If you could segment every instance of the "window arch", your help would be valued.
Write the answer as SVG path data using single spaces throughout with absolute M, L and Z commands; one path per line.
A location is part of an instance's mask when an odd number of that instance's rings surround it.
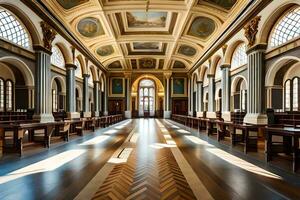
M 291 95 L 291 80 L 287 80 L 285 83 L 284 87 L 285 95 L 285 109 L 286 111 L 290 111 L 291 98 L 290 93 Z
M 57 46 L 53 46 L 52 48 L 51 63 L 52 64 L 58 67 L 63 68 L 64 68 L 65 62 L 64 57 L 61 51 Z
M 293 81 L 293 101 L 292 105 L 293 107 L 293 111 L 298 111 L 299 105 L 299 78 L 294 78 Z
M 4 111 L 4 102 L 5 104 L 4 99 L 5 94 L 4 85 L 4 80 L 0 78 L 0 111 Z
M 244 43 L 242 43 L 238 45 L 235 50 L 232 57 L 231 68 L 234 69 L 242 66 L 246 64 L 247 64 L 247 59 L 246 48 L 246 44 Z
M 155 112 L 155 84 L 153 80 L 149 79 L 143 79 L 145 80 L 141 80 L 139 84 L 139 112 L 141 116 L 154 116 Z
M 285 111 L 299 111 L 299 88 L 300 90 L 299 83 L 300 85 L 299 77 L 295 77 L 292 79 L 288 79 L 284 84 L 284 107 Z
M 0 37 L 5 39 L 13 43 L 21 46 L 25 48 L 29 48 L 30 42 L 29 35 L 23 24 L 22 24 L 20 20 L 8 11 L 2 8 L 0 8 Z
M 11 80 L 7 80 L 6 83 L 6 94 L 5 92 L 6 98 L 5 98 L 6 100 L 6 111 L 12 111 L 13 109 L 13 82 Z
M 295 7 L 287 12 L 281 19 L 279 19 L 273 29 L 271 34 L 269 43 L 270 47 L 275 47 L 285 43 L 293 39 L 294 38 L 299 37 L 300 33 L 300 28 L 299 30 L 300 22 L 300 7 L 298 6 L 299 7 Z
M 75 76 L 81 78 L 82 78 L 82 75 L 81 64 L 77 58 L 75 61 L 76 68 L 77 67 L 75 71 Z

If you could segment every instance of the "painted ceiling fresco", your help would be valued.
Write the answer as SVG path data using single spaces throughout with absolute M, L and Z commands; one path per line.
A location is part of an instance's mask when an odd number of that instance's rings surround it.
M 41 0 L 35 2 L 42 2 L 65 26 L 90 52 L 106 69 L 121 72 L 124 70 L 160 70 L 164 71 L 176 69 L 176 71 L 186 72 L 198 61 L 209 46 L 212 45 L 213 39 L 221 34 L 221 30 L 225 30 L 232 20 L 237 17 L 241 8 L 245 7 L 249 1 L 245 0 L 148 0 Z
M 164 27 L 166 26 L 167 12 L 126 12 L 127 21 L 128 23 L 128 27 L 133 28 L 159 28 Z
M 114 49 L 112 45 L 108 45 L 101 47 L 97 49 L 97 54 L 104 57 L 104 56 L 108 56 L 114 53 Z
M 83 36 L 92 38 L 98 36 L 103 35 L 105 34 L 101 23 L 99 19 L 92 17 L 87 17 L 82 19 L 81 19 L 78 24 L 77 27 L 78 32 Z
M 229 10 L 236 4 L 237 0 L 201 0 L 209 3 L 211 3 L 218 6 L 223 8 Z
M 58 3 L 65 9 L 70 9 L 74 7 L 78 6 L 85 3 L 89 1 L 90 0 L 57 0 Z
M 206 17 L 200 16 L 201 17 L 196 17 L 193 21 L 190 28 L 188 32 L 188 35 L 195 36 L 193 37 L 198 37 L 202 39 L 207 39 L 214 31 L 216 27 L 215 22 L 211 19 Z
M 186 45 L 181 45 L 178 50 L 178 53 L 181 54 L 185 55 L 186 56 L 193 56 L 196 54 L 197 50 L 194 48 L 190 46 Z

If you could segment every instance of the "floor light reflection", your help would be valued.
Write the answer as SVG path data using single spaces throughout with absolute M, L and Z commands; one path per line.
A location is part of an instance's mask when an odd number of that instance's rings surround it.
M 108 139 L 110 136 L 104 135 L 100 135 L 102 136 L 98 136 L 92 139 L 86 141 L 80 144 L 81 146 L 94 145 L 101 143 Z
M 138 139 L 139 135 L 136 133 L 134 133 L 131 137 L 129 141 L 133 143 L 136 143 Z
M 117 164 L 126 163 L 133 149 L 134 148 L 124 148 L 121 152 L 117 157 L 113 157 L 109 159 L 108 163 Z
M 113 129 L 107 131 L 105 131 L 104 134 L 113 134 L 119 131 L 116 131 L 118 130 Z
M 177 130 L 177 132 L 185 134 L 192 134 L 190 132 L 182 129 L 178 129 L 180 130 Z
M 169 148 L 176 147 L 176 144 L 170 144 L 158 143 L 154 143 L 156 144 L 151 144 L 150 147 L 156 149 Z
M 201 139 L 195 136 L 184 136 L 185 138 L 192 142 L 196 144 L 203 145 L 210 147 L 214 147 L 214 145 L 208 143 L 208 142 Z
M 70 150 L 65 152 L 64 152 L 51 157 L 46 159 L 27 166 L 20 169 L 14 171 L 6 175 L 2 176 L 0 176 L 0 184 L 3 184 L 16 179 L 24 177 L 30 175 L 54 170 L 69 162 L 82 155 L 87 150 Z

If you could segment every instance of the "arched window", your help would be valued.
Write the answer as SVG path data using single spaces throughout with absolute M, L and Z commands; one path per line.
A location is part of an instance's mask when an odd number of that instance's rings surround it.
M 75 64 L 77 67 L 75 72 L 75 76 L 81 78 L 82 78 L 82 74 L 81 65 L 78 59 L 75 60 Z
M 21 46 L 25 48 L 29 48 L 29 36 L 26 29 L 24 27 L 21 23 L 16 17 L 6 10 L 0 8 L 0 37 L 5 39 L 11 42 Z
M 291 99 L 290 100 L 291 88 L 291 80 L 287 80 L 284 87 L 285 93 L 285 109 L 286 111 L 290 111 Z
M 142 80 L 139 84 L 139 109 L 140 115 L 145 116 L 154 116 L 155 112 L 155 85 L 153 81 L 148 79 L 144 79 L 146 80 Z
M 90 68 L 89 70 L 89 75 L 90 75 L 88 79 L 88 83 L 91 85 L 93 85 L 93 74 Z
M 56 89 L 53 89 L 52 92 L 52 110 L 53 112 L 57 112 L 58 110 L 58 97 Z
M 12 111 L 13 109 L 13 85 L 12 81 L 8 80 L 6 82 L 6 110 L 8 111 Z
M 51 63 L 52 64 L 58 67 L 63 68 L 64 68 L 65 62 L 64 57 L 61 51 L 57 46 L 53 46 L 52 48 Z
M 275 47 L 285 43 L 294 38 L 298 37 L 300 34 L 300 28 L 299 30 L 300 24 L 300 7 L 297 7 L 290 10 L 280 19 L 278 21 L 274 27 L 271 34 L 269 44 L 271 47 Z
M 247 64 L 247 60 L 246 47 L 245 43 L 242 43 L 238 45 L 234 52 L 232 57 L 231 68 L 234 69 L 242 66 L 246 64 Z
M 4 80 L 0 79 L 0 111 L 4 111 L 4 94 L 5 96 L 4 89 Z
M 298 111 L 299 105 L 299 95 L 298 97 L 299 93 L 299 78 L 294 78 L 293 83 L 293 111 Z

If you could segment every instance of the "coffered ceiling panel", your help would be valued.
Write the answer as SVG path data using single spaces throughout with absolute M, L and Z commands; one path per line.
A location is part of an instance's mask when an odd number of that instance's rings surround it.
M 214 41 L 230 23 L 238 13 L 241 8 L 246 5 L 247 0 L 41 0 L 41 3 L 48 7 L 51 12 L 60 19 L 67 29 L 90 50 L 108 70 L 116 71 L 129 70 L 169 70 L 186 71 L 192 67 L 201 56 L 205 49 L 209 47 Z

